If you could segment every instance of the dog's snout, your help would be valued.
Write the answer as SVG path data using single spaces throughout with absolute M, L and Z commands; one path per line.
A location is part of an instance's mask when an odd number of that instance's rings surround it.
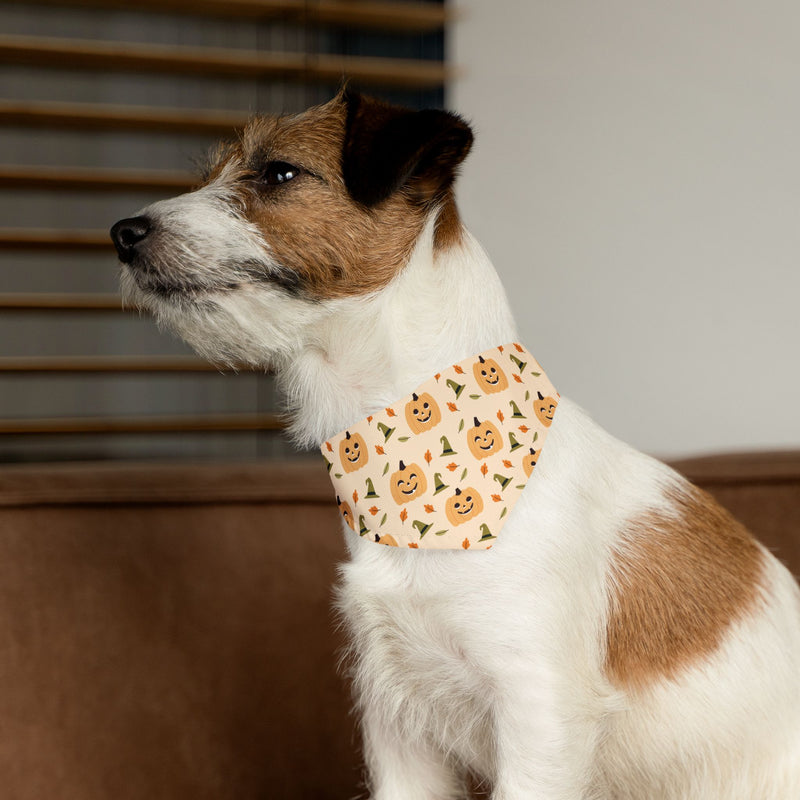
M 110 230 L 111 237 L 120 259 L 124 263 L 131 263 L 136 253 L 137 245 L 148 236 L 151 229 L 151 222 L 149 218 L 142 216 L 119 220 Z

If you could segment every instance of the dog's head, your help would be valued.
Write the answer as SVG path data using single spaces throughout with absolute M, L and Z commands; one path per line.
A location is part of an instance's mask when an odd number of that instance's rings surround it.
M 441 111 L 409 111 L 345 90 L 330 102 L 294 116 L 254 117 L 236 141 L 220 147 L 210 163 L 203 183 L 196 191 L 146 207 L 137 216 L 117 222 L 110 232 L 123 266 L 122 283 L 126 301 L 154 312 L 159 320 L 176 330 L 202 353 L 216 360 L 264 362 L 281 355 L 282 340 L 290 341 L 286 326 L 313 316 L 311 309 L 343 298 L 373 293 L 385 287 L 403 269 L 431 213 L 438 213 L 436 239 L 444 247 L 460 230 L 450 191 L 458 166 L 470 149 L 473 133 L 460 117 Z M 259 342 L 247 320 L 255 315 L 261 320 Z M 264 336 L 265 316 L 271 319 L 268 336 Z

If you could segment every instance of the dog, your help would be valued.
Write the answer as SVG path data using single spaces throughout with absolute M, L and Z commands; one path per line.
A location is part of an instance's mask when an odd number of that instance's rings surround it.
M 338 603 L 352 643 L 352 673 L 362 729 L 369 788 L 374 800 L 442 800 L 465 797 L 468 775 L 480 777 L 496 800 L 778 800 L 800 797 L 800 590 L 787 569 L 712 500 L 666 466 L 612 438 L 566 397 L 560 399 L 534 470 L 491 548 L 481 553 L 378 546 L 343 512 L 349 561 L 342 566 Z M 455 113 L 400 109 L 345 88 L 331 101 L 294 116 L 254 117 L 237 140 L 217 149 L 197 190 L 150 206 L 112 227 L 126 301 L 147 310 L 213 362 L 274 369 L 291 415 L 290 433 L 301 446 L 321 446 L 359 420 L 386 409 L 444 368 L 518 338 L 504 290 L 487 255 L 460 222 L 452 185 L 474 139 L 469 125 Z

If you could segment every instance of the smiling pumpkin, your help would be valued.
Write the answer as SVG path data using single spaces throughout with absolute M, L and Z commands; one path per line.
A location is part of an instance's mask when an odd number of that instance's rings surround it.
M 474 420 L 474 426 L 470 428 L 467 434 L 468 446 L 473 456 L 478 459 L 483 459 L 501 450 L 503 445 L 500 432 L 496 426 L 492 423 L 487 421 L 481 422 L 476 417 Z
M 445 509 L 447 517 L 451 524 L 455 526 L 462 524 L 483 512 L 484 506 L 482 498 L 478 492 L 472 487 L 467 487 L 463 489 L 457 488 L 454 494 L 447 500 Z
M 534 402 L 534 411 L 536 416 L 545 427 L 550 427 L 558 402 L 553 396 L 543 396 L 541 392 L 537 392 L 538 397 Z
M 391 475 L 390 482 L 391 494 L 397 504 L 405 504 L 425 493 L 427 489 L 427 480 L 420 466 L 414 463 L 407 465 L 400 461 L 398 470 Z
M 361 434 L 347 431 L 344 439 L 342 439 L 339 445 L 339 455 L 344 471 L 350 473 L 362 468 L 368 461 L 369 456 L 367 446 Z
M 487 393 L 496 393 L 504 390 L 508 388 L 508 381 L 505 374 L 497 362 L 493 359 L 479 356 L 479 360 L 473 364 L 473 373 L 480 387 Z
M 405 411 L 406 420 L 413 434 L 419 434 L 436 426 L 441 422 L 441 411 L 437 403 L 430 393 L 423 393 L 418 395 L 414 393 L 411 400 L 406 404 Z
M 340 512 L 346 523 L 351 529 L 355 531 L 355 522 L 352 510 L 348 502 L 346 501 L 342 501 L 338 495 L 337 497 L 337 502 Z
M 534 448 L 530 448 L 529 454 L 525 455 L 522 461 L 522 466 L 526 476 L 530 477 L 539 457 L 541 450 L 535 450 Z

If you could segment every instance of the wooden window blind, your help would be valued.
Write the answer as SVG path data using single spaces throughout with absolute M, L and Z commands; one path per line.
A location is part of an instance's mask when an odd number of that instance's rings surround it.
M 34 0 L 0 4 L 0 461 L 159 457 L 244 458 L 290 455 L 292 448 L 280 432 L 283 425 L 271 376 L 252 373 L 221 374 L 172 337 L 158 331 L 152 320 L 122 309 L 117 290 L 117 267 L 107 228 L 150 202 L 188 190 L 196 181 L 192 165 L 219 137 L 231 137 L 253 112 L 293 112 L 330 98 L 345 75 L 369 92 L 412 106 L 440 106 L 450 73 L 442 54 L 447 11 L 443 2 L 348 0 L 140 0 L 135 4 L 106 0 Z

